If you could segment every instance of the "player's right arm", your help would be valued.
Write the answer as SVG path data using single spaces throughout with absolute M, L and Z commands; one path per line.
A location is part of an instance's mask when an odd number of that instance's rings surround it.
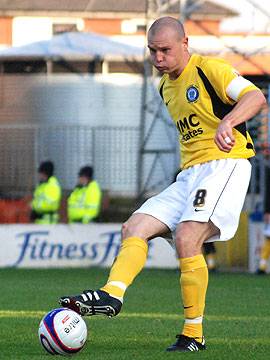
M 235 140 L 233 134 L 233 128 L 240 124 L 245 122 L 257 114 L 266 103 L 266 100 L 262 92 L 251 82 L 243 77 L 228 63 L 220 59 L 208 59 L 205 64 L 205 69 L 210 80 L 222 101 L 228 104 L 236 104 L 230 112 L 224 116 L 217 129 L 214 140 L 220 150 L 226 152 L 230 152 L 235 143 Z
M 230 152 L 230 151 L 234 145 L 235 141 L 232 130 L 234 127 L 248 120 L 257 114 L 266 103 L 266 100 L 262 92 L 258 89 L 259 90 L 252 90 L 245 93 L 239 100 L 234 108 L 223 118 L 218 127 L 215 136 L 214 140 L 216 144 L 221 151 Z

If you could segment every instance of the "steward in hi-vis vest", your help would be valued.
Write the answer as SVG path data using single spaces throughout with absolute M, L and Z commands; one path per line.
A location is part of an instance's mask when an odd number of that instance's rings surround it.
M 54 164 L 50 161 L 46 161 L 41 163 L 38 170 L 39 176 L 39 183 L 36 187 L 34 191 L 33 198 L 31 205 L 32 209 L 31 214 L 31 220 L 37 224 L 56 224 L 59 220 L 59 216 L 58 212 L 60 207 L 61 195 L 61 188 L 57 178 L 53 176 L 54 170 Z
M 102 195 L 100 187 L 97 181 L 93 180 L 93 168 L 89 166 L 84 166 L 86 167 L 81 168 L 78 175 L 78 183 L 68 198 L 67 204 L 68 222 L 71 223 L 81 223 L 86 224 L 94 220 L 99 216 L 100 210 Z

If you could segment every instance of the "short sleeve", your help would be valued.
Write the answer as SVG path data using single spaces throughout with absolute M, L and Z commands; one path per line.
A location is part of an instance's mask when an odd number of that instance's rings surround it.
M 257 90 L 257 87 L 248 80 L 243 77 L 228 63 L 223 60 L 219 59 L 209 59 L 206 64 L 205 71 L 208 78 L 221 100 L 225 103 L 233 104 L 234 102 L 238 101 L 241 96 L 245 93 L 252 90 Z

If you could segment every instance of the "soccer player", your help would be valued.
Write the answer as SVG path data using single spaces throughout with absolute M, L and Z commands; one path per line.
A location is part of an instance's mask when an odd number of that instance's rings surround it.
M 265 224 L 263 233 L 264 235 L 264 242 L 261 249 L 260 254 L 259 266 L 256 272 L 259 275 L 263 275 L 267 274 L 268 263 L 270 256 L 270 214 L 268 211 L 264 216 L 264 222 Z
M 264 215 L 263 219 L 264 223 L 264 228 L 263 233 L 264 237 L 264 241 L 261 248 L 260 255 L 259 264 L 258 268 L 256 272 L 259 275 L 263 275 L 267 274 L 268 268 L 268 264 L 270 256 L 270 195 L 269 188 L 270 176 L 270 172 L 269 168 L 266 168 L 265 173 L 265 184 L 264 209 Z
M 142 269 L 147 259 L 148 241 L 158 235 L 171 231 L 174 235 L 181 273 L 179 285 L 181 289 L 185 321 L 175 343 L 168 347 L 166 351 L 197 351 L 206 349 L 202 326 L 208 280 L 208 269 L 202 253 L 202 246 L 205 241 L 228 240 L 234 236 L 250 179 L 251 167 L 248 158 L 254 156 L 253 143 L 246 129 L 245 122 L 256 114 L 267 101 L 261 91 L 249 81 L 245 79 L 227 63 L 220 59 L 206 57 L 195 54 L 191 55 L 188 49 L 188 40 L 182 24 L 172 17 L 164 17 L 156 20 L 148 30 L 148 46 L 152 63 L 157 70 L 163 73 L 159 87 L 160 94 L 179 133 L 182 169 L 175 182 L 159 194 L 149 199 L 123 224 L 122 231 L 123 242 L 119 253 L 111 269 L 107 283 L 98 290 L 85 290 L 82 294 L 74 296 L 65 296 L 60 299 L 60 304 L 73 309 L 83 315 L 105 314 L 109 316 L 117 315 L 121 308 L 125 291 Z

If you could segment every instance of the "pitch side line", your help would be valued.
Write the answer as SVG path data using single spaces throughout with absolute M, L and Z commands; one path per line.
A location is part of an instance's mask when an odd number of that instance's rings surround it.
M 178 320 L 184 316 L 176 314 L 152 313 L 123 313 L 119 315 L 118 314 L 117 318 L 138 318 L 155 319 L 174 320 Z M 50 309 L 48 309 L 43 311 L 39 310 L 40 311 L 26 311 L 4 310 L 0 310 L 0 318 L 40 318 L 44 316 Z M 270 322 L 270 316 L 226 316 L 228 315 L 220 316 L 210 315 L 206 317 L 206 321 L 224 321 L 222 320 L 231 321 L 264 321 Z M 95 319 L 106 318 L 99 316 L 97 317 L 91 317 L 91 320 Z M 87 319 L 87 317 L 84 318 Z

